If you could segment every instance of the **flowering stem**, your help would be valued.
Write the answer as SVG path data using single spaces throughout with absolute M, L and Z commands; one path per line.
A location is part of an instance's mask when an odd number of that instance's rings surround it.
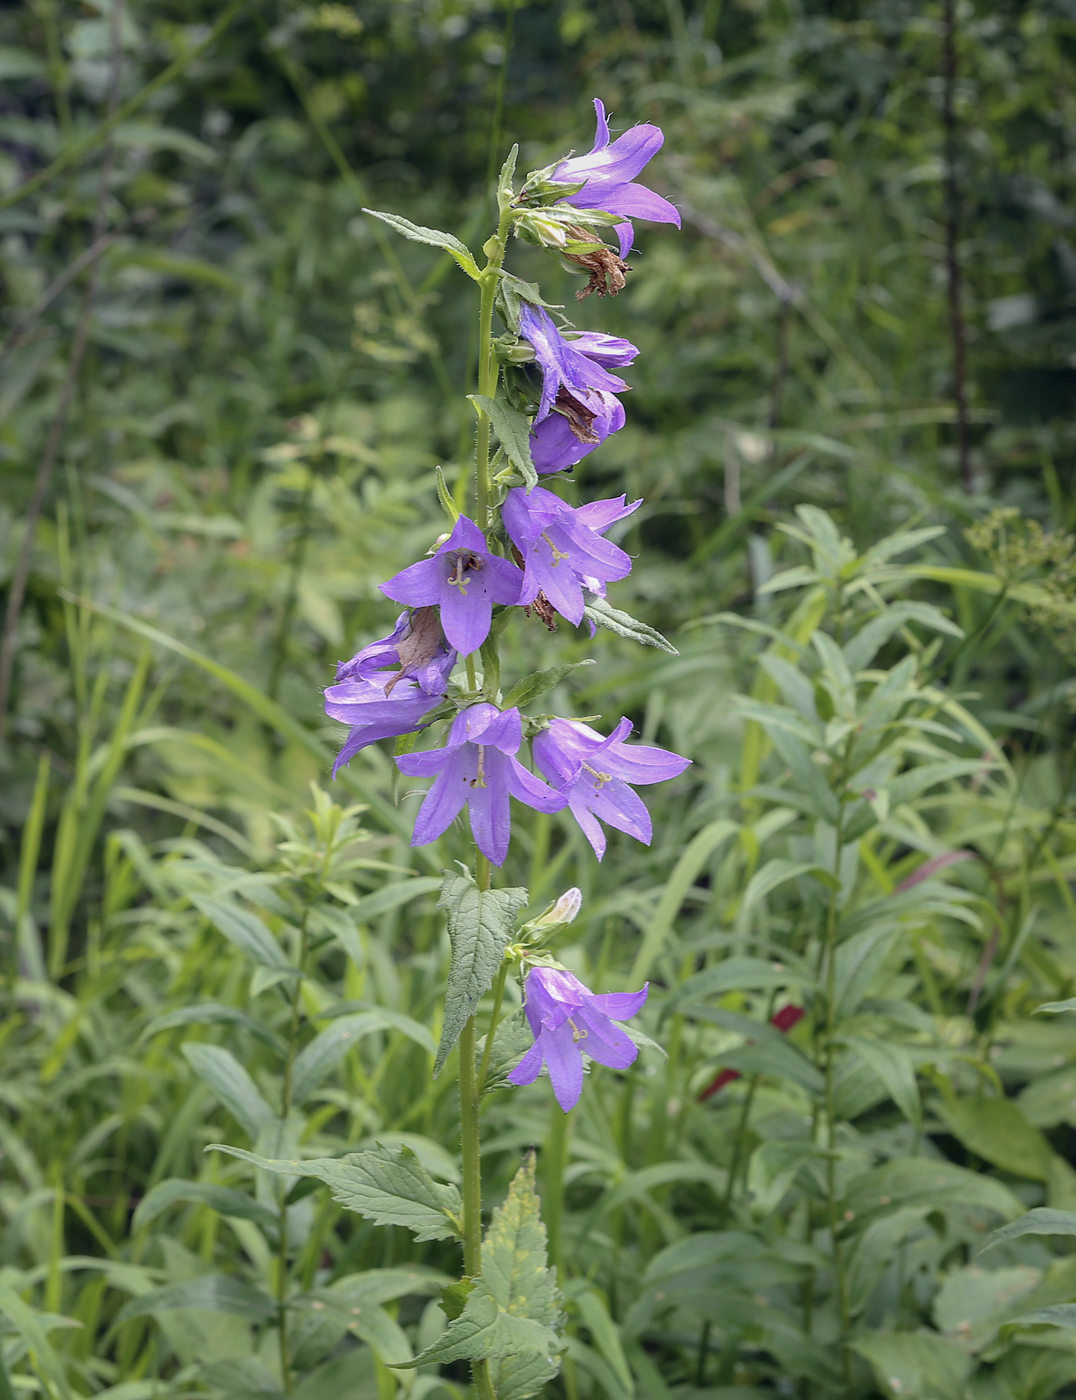
M 281 1375 L 285 1392 L 289 1397 L 293 1393 L 287 1320 L 288 1268 L 288 1240 L 286 1192 L 282 1191 L 280 1196 L 276 1299 L 278 1312 L 278 1344 Z M 309 946 L 309 932 L 308 927 L 309 905 L 305 903 L 300 928 L 300 945 L 298 961 L 300 976 L 295 979 L 292 1003 L 287 1055 L 284 1070 L 280 1118 L 282 1123 L 287 1120 L 291 1109 L 293 1073 L 301 1014 L 302 974 L 304 970 Z
M 506 249 L 506 242 L 511 220 L 510 214 L 506 213 L 501 216 L 497 232 L 485 245 L 488 261 L 481 274 L 481 294 L 479 315 L 478 392 L 492 398 L 496 389 L 496 371 L 493 352 L 492 322 L 495 297 Z M 476 439 L 476 489 L 478 525 L 483 530 L 489 529 L 490 477 L 489 473 L 490 419 L 488 413 L 479 409 Z

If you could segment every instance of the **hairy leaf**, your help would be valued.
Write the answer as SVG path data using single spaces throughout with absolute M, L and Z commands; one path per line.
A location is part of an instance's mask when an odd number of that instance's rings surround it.
M 609 604 L 605 599 L 593 594 L 585 593 L 586 604 L 584 610 L 585 617 L 594 626 L 608 630 L 623 638 L 648 646 L 654 647 L 671 655 L 679 655 L 678 650 L 659 632 Z
M 456 1186 L 436 1182 L 408 1146 L 379 1146 L 337 1159 L 326 1158 L 305 1160 L 273 1159 L 222 1144 L 213 1144 L 205 1150 L 221 1151 L 280 1175 L 315 1177 L 329 1186 L 335 1201 L 378 1225 L 401 1225 L 411 1230 L 419 1241 L 448 1238 L 460 1235 L 461 1197 Z

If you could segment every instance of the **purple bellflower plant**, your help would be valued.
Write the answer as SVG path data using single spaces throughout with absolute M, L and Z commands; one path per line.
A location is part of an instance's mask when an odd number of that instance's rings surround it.
M 461 515 L 450 535 L 432 557 L 409 566 L 380 587 L 387 597 L 411 607 L 439 606 L 442 629 L 449 645 L 465 655 L 477 651 L 489 634 L 493 604 L 510 605 L 518 601 L 523 574 L 511 562 L 489 552 L 484 535 L 470 519 Z
M 648 809 L 628 784 L 648 784 L 677 777 L 691 761 L 661 748 L 641 745 L 628 746 L 625 741 L 632 732 L 631 722 L 624 717 L 607 739 L 581 721 L 556 718 L 534 738 L 532 746 L 536 764 L 568 800 L 568 806 L 600 861 L 606 851 L 606 837 L 600 823 L 604 822 L 648 845 L 652 838 L 652 824 Z
M 516 756 L 522 742 L 522 722 L 518 708 L 501 711 L 491 703 L 479 703 L 457 714 L 444 748 L 398 756 L 396 761 L 400 771 L 410 776 L 436 776 L 416 819 L 412 845 L 423 845 L 439 837 L 468 803 L 472 830 L 478 848 L 494 866 L 503 865 L 511 836 L 510 796 L 543 813 L 559 812 L 569 801 L 525 768 Z
M 615 1023 L 636 1016 L 648 998 L 648 983 L 638 992 L 594 994 L 573 973 L 563 969 L 537 965 L 530 970 L 525 982 L 525 1014 L 536 1041 L 506 1078 L 517 1087 L 535 1082 L 544 1064 L 549 1073 L 557 1103 L 565 1113 L 575 1107 L 581 1095 L 583 1079 L 583 1054 L 600 1063 L 616 1069 L 627 1069 L 637 1057 L 638 1047 Z
M 594 145 L 588 155 L 568 157 L 557 165 L 550 176 L 554 183 L 576 184 L 585 180 L 583 188 L 559 201 L 581 209 L 597 209 L 626 216 L 624 221 L 616 225 L 621 259 L 628 256 L 634 240 L 633 218 L 681 225 L 680 215 L 674 205 L 647 187 L 634 183 L 635 178 L 662 147 L 665 138 L 659 128 L 648 123 L 636 125 L 611 142 L 604 105 L 600 99 L 594 99 L 597 127 Z
M 522 715 L 518 706 L 537 700 L 569 668 L 536 661 L 530 675 L 502 679 L 501 633 L 525 607 L 551 627 L 556 611 L 575 625 L 584 620 L 587 601 L 630 572 L 632 560 L 604 534 L 641 505 L 622 496 L 573 507 L 534 482 L 529 466 L 545 476 L 570 468 L 625 424 L 622 371 L 639 353 L 626 338 L 559 328 L 537 290 L 505 273 L 504 261 L 517 233 L 591 278 L 576 297 L 616 295 L 624 286 L 634 217 L 679 224 L 676 208 L 634 180 L 663 142 L 655 126 L 639 125 L 611 142 L 603 105 L 597 102 L 598 132 L 593 150 L 515 180 L 516 150 L 507 158 L 495 190 L 496 230 L 482 245 L 485 265 L 454 236 L 378 212 L 397 233 L 446 248 L 478 292 L 478 376 L 469 404 L 476 414 L 474 471 L 438 475 L 437 492 L 452 529 L 428 554 L 381 585 L 381 592 L 405 608 L 393 630 L 341 664 L 324 700 L 327 713 L 350 727 L 333 773 L 366 745 L 439 724 L 438 747 L 396 755 L 400 774 L 431 780 L 415 819 L 412 846 L 438 841 L 467 807 L 474 847 L 469 861 L 445 873 L 438 907 L 446 911 L 451 957 L 435 1074 L 455 1055 L 460 1100 L 462 1273 L 473 1282 L 483 1278 L 481 1100 L 494 1086 L 491 1060 L 511 968 L 526 968 L 525 1011 L 535 1042 L 506 1077 L 511 1085 L 533 1084 L 545 1066 L 560 1110 L 570 1111 L 581 1097 L 586 1057 L 621 1071 L 637 1058 L 636 1042 L 618 1025 L 643 1009 L 649 991 L 597 994 L 553 961 L 547 947 L 580 910 L 581 892 L 570 889 L 542 914 L 527 920 L 528 890 L 496 887 L 494 869 L 509 858 L 514 800 L 544 815 L 570 809 L 600 860 L 606 850 L 604 823 L 649 843 L 652 819 L 631 785 L 676 777 L 689 761 L 662 749 L 626 744 L 632 726 L 624 719 L 607 739 L 580 721 Z M 501 1352 L 488 1351 L 471 1326 L 478 1289 L 448 1326 L 471 1339 L 450 1355 L 470 1359 L 476 1400 L 498 1400 Z M 557 1370 L 547 1303 L 541 1303 L 536 1338 L 518 1400 L 534 1400 Z M 532 1168 L 524 1167 L 511 1189 L 535 1205 Z M 613 226 L 618 230 L 621 258 L 594 233 Z M 280 1326 L 281 1372 L 291 1380 L 286 1331 Z M 526 655 L 538 633 L 531 627 L 510 655 Z M 634 635 L 673 650 L 652 630 L 639 627 Z M 538 776 L 520 759 L 530 736 Z M 611 611 L 595 609 L 590 619 L 615 624 Z M 391 1188 L 408 1200 L 407 1172 Z M 551 1169 L 547 1182 L 554 1201 L 561 1190 Z M 479 1024 L 487 1037 L 479 1053 Z
M 641 500 L 625 505 L 625 496 L 572 508 L 547 489 L 536 487 L 528 494 L 520 487 L 509 491 L 503 507 L 504 526 L 524 561 L 525 570 L 519 604 L 532 605 L 540 590 L 556 611 L 577 626 L 584 618 L 583 588 L 604 597 L 606 583 L 626 577 L 631 569 L 631 556 L 601 536 L 613 523 L 631 514 L 642 504 Z

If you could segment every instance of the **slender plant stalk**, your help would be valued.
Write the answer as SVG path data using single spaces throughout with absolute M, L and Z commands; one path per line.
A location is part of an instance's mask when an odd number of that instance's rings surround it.
M 274 645 L 271 669 L 267 692 L 274 701 L 279 698 L 279 688 L 288 646 L 288 639 L 294 617 L 310 529 L 311 511 L 316 462 L 321 457 L 319 452 L 318 458 L 307 461 L 307 473 L 300 504 L 298 532 L 294 543 L 289 574 L 288 589 L 280 618 Z
M 509 963 L 504 960 L 496 976 L 493 988 L 494 996 L 494 1003 L 487 1033 L 478 1075 L 478 1092 L 480 1096 L 483 1092 L 488 1072 L 494 1038 L 499 1022 Z
M 973 488 L 967 396 L 966 330 L 963 309 L 962 272 L 959 254 L 960 222 L 960 194 L 957 173 L 957 127 L 954 102 L 957 73 L 955 0 L 945 0 L 943 16 L 943 121 L 945 136 L 946 172 L 946 251 L 949 307 L 953 358 L 953 379 L 957 426 L 959 472 L 963 489 L 969 493 Z

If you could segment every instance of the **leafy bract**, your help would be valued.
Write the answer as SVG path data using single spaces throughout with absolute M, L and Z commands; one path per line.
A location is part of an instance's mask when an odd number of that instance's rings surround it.
M 518 918 L 528 901 L 527 889 L 515 887 L 482 891 L 468 875 L 446 873 L 438 906 L 446 911 L 452 954 L 445 1002 L 443 1027 L 434 1067 L 434 1076 L 438 1075 L 466 1023 L 491 985 L 502 960 Z
M 528 492 L 538 484 L 538 475 L 532 459 L 529 443 L 530 422 L 525 415 L 501 399 L 497 399 L 481 394 L 472 394 L 467 397 L 478 408 L 489 415 L 498 438 L 508 458 L 524 478 Z

